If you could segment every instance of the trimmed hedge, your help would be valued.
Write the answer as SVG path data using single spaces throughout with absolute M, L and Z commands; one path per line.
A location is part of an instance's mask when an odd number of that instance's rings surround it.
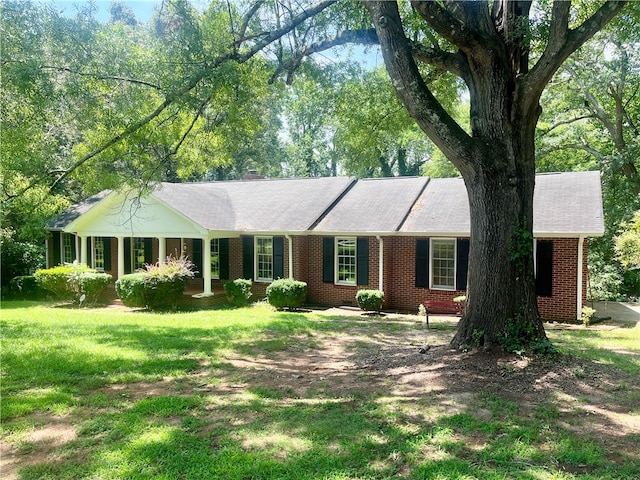
M 135 273 L 124 275 L 117 280 L 115 286 L 117 294 L 125 306 L 133 308 L 141 308 L 146 307 L 146 302 L 144 294 L 144 289 L 145 285 L 144 281 L 145 275 L 142 273 Z
M 359 306 L 362 310 L 369 311 L 373 311 L 378 313 L 381 311 L 384 301 L 384 293 L 379 290 L 359 290 L 356 294 L 356 300 Z
M 94 304 L 97 300 L 99 295 L 112 282 L 112 276 L 105 273 L 98 273 L 96 270 L 88 268 L 85 264 L 75 264 L 69 265 L 63 265 L 47 269 L 42 269 L 35 272 L 34 276 L 39 286 L 44 289 L 52 293 L 60 300 L 71 300 L 77 303 Z
M 266 292 L 268 303 L 278 309 L 288 308 L 291 310 L 295 310 L 303 304 L 307 295 L 307 283 L 290 279 L 280 279 L 274 281 L 266 288 Z
M 236 306 L 243 306 L 247 305 L 249 299 L 252 295 L 251 289 L 252 285 L 252 281 L 248 279 L 234 279 L 236 280 L 229 281 L 224 284 L 225 293 L 229 302 Z

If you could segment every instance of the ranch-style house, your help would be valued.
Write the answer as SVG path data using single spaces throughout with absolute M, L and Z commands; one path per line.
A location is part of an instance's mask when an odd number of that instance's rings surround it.
M 221 291 L 227 279 L 252 278 L 254 296 L 259 298 L 273 279 L 289 277 L 308 283 L 308 303 L 322 305 L 353 305 L 358 288 L 381 289 L 385 294 L 385 309 L 414 312 L 424 300 L 450 300 L 465 293 L 470 229 L 468 199 L 462 178 L 407 177 L 367 179 L 344 177 L 294 179 L 262 179 L 200 183 L 161 183 L 151 193 L 140 197 L 130 190 L 100 192 L 48 222 L 47 261 L 49 266 L 77 261 L 119 277 L 172 255 L 186 254 L 196 265 L 202 291 L 195 296 L 205 297 Z M 600 173 L 596 171 L 541 174 L 537 175 L 534 199 L 534 250 L 539 311 L 544 320 L 576 321 L 586 300 L 588 273 L 586 261 L 588 238 L 604 234 Z

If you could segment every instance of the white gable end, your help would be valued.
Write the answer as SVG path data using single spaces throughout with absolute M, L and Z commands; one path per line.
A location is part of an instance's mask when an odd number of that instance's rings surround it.
M 207 234 L 207 230 L 151 195 L 139 197 L 129 192 L 118 193 L 114 192 L 101 201 L 64 228 L 64 231 L 76 233 L 82 236 L 164 237 L 169 238 L 178 238 L 193 235 L 199 237 Z

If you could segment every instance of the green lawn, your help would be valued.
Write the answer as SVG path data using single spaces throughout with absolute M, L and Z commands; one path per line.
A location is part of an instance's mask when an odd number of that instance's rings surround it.
M 263 306 L 184 313 L 155 314 L 111 309 L 64 308 L 29 302 L 3 302 L 2 309 L 1 409 L 4 475 L 10 470 L 20 479 L 475 479 L 640 479 L 640 391 L 636 380 L 640 371 L 640 328 L 553 330 L 548 335 L 564 354 L 559 356 L 578 382 L 586 376 L 611 403 L 601 404 L 597 419 L 604 433 L 596 436 L 582 432 L 584 407 L 593 400 L 578 396 L 568 404 L 565 392 L 548 391 L 548 399 L 538 404 L 494 393 L 490 388 L 467 392 L 425 388 L 421 393 L 398 388 L 398 379 L 411 379 L 408 368 L 396 377 L 375 376 L 358 362 L 395 346 L 422 342 L 446 344 L 454 331 L 444 323 L 427 332 L 408 317 L 399 322 L 358 318 L 334 318 L 315 313 L 282 313 Z M 612 425 L 619 425 L 618 431 L 604 431 Z

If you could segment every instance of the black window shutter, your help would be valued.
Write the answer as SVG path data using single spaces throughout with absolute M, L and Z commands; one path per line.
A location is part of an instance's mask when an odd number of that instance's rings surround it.
M 143 243 L 144 241 L 144 260 L 145 264 L 149 264 L 150 265 L 154 263 L 153 258 L 153 243 L 152 238 L 144 238 Z
M 248 279 L 253 279 L 254 275 L 254 236 L 246 236 L 242 237 L 243 249 L 243 278 Z
M 469 239 L 457 239 L 456 254 L 457 258 L 456 259 L 456 290 L 466 290 L 467 286 L 468 261 L 469 251 Z
M 273 237 L 273 278 L 276 279 L 280 278 L 284 278 L 284 237 Z
M 369 239 L 365 237 L 357 238 L 356 248 L 357 262 L 356 266 L 357 284 L 365 286 L 369 284 Z
M 219 238 L 219 259 L 220 279 L 229 279 L 229 238 Z
M 126 237 L 124 240 L 124 252 L 125 270 L 125 274 L 130 274 L 132 271 L 132 260 L 131 241 L 132 241 L 130 237 Z
M 92 241 L 92 237 L 85 237 L 84 241 L 87 254 L 87 260 L 86 265 L 90 268 L 94 268 L 93 261 L 92 246 L 93 242 Z M 81 238 L 81 242 L 82 244 L 82 240 Z
M 429 239 L 416 239 L 415 268 L 415 286 L 421 288 L 429 288 Z
M 109 238 L 102 238 L 103 245 L 104 259 L 104 267 L 105 271 L 111 271 L 112 267 L 111 260 L 111 239 Z
M 553 260 L 553 241 L 537 241 L 536 258 L 536 262 L 537 268 L 535 285 L 536 287 L 536 294 L 542 296 L 552 296 Z
M 55 266 L 60 265 L 61 261 L 61 232 L 57 231 L 52 232 L 53 254 L 53 265 L 50 266 Z
M 71 236 L 72 256 L 71 260 L 74 261 L 78 258 L 77 256 L 76 243 L 77 239 L 76 235 L 72 234 L 68 234 Z
M 192 261 L 195 266 L 196 273 L 194 278 L 203 278 L 204 267 L 203 262 L 203 239 L 193 239 L 193 257 Z
M 335 246 L 334 237 L 323 237 L 323 282 L 328 283 L 334 283 L 335 278 L 334 275 L 334 256 Z

